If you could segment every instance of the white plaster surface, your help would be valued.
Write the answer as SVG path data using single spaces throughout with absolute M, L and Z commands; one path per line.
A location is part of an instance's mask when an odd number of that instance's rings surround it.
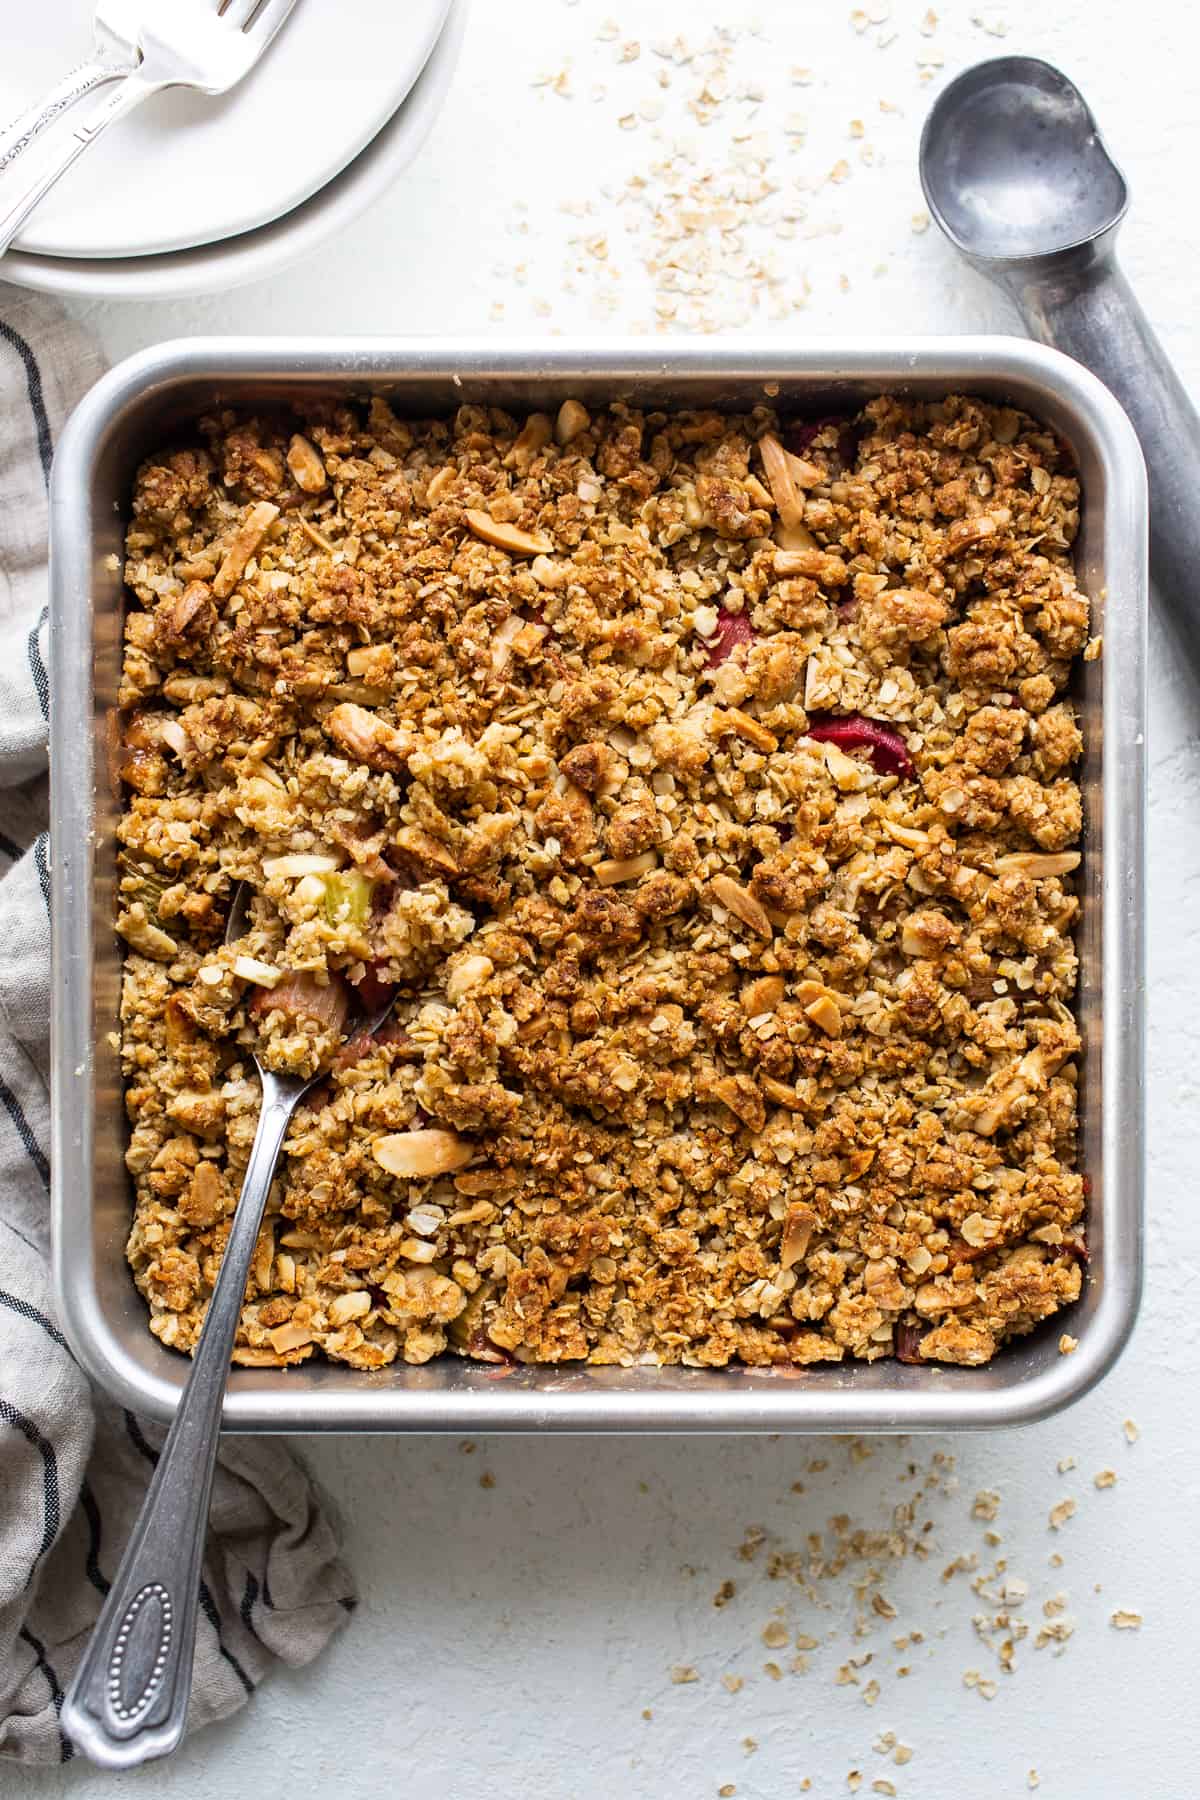
M 303 1447 L 340 1509 L 363 1600 L 355 1621 L 315 1668 L 274 1676 L 240 1717 L 197 1738 L 170 1762 L 114 1778 L 75 1765 L 37 1778 L 6 1774 L 4 1792 L 200 1800 L 349 1793 L 364 1799 L 707 1800 L 732 1783 L 740 1800 L 846 1795 L 852 1769 L 912 1800 L 997 1800 L 1026 1792 L 1031 1768 L 1052 1800 L 1187 1800 L 1197 1793 L 1193 1529 L 1200 1483 L 1196 1393 L 1200 1348 L 1196 1266 L 1200 1059 L 1195 960 L 1200 949 L 1200 749 L 1196 698 L 1155 632 L 1151 706 L 1149 1271 L 1145 1308 L 1133 1346 L 1102 1388 L 1066 1416 L 1013 1436 L 871 1441 L 865 1461 L 832 1440 L 490 1440 L 466 1455 L 451 1440 L 338 1439 Z M 654 322 L 638 253 L 623 244 L 604 187 L 650 154 L 652 124 L 621 131 L 616 116 L 654 92 L 650 42 L 682 32 L 693 42 L 739 10 L 706 0 L 477 0 L 461 67 L 444 114 L 421 156 L 386 201 L 312 260 L 258 287 L 190 303 L 80 308 L 113 355 L 187 332 L 625 330 Z M 787 113 L 809 115 L 809 141 L 790 166 L 817 177 L 846 155 L 850 179 L 809 199 L 811 219 L 840 221 L 840 234 L 772 243 L 783 294 L 810 280 L 806 309 L 767 326 L 783 335 L 1008 328 L 1004 305 L 955 264 L 934 232 L 914 235 L 916 133 L 936 82 L 920 83 L 915 57 L 940 47 L 947 74 L 981 57 L 1019 48 L 1060 61 L 1082 84 L 1134 186 L 1124 261 L 1186 376 L 1200 389 L 1195 273 L 1200 244 L 1193 180 L 1200 144 L 1196 15 L 1182 1 L 934 0 L 942 18 L 932 39 L 920 36 L 921 0 L 893 0 L 890 46 L 852 29 L 849 0 L 757 0 L 762 36 L 739 41 L 735 64 L 768 94 L 749 130 L 777 131 Z M 904 1560 L 885 1580 L 900 1617 L 855 1643 L 848 1582 L 825 1584 L 829 1613 L 735 1554 L 747 1526 L 759 1522 L 793 1548 L 838 1513 L 878 1529 L 936 1449 L 957 1457 L 958 1494 L 932 1503 L 929 1561 Z M 1026 1639 L 1007 1677 L 972 1631 L 969 1576 L 940 1577 L 948 1560 L 973 1547 L 1031 1583 L 1024 1610 L 1036 1632 L 1045 1597 L 1063 1588 L 1077 1628 L 1061 1656 Z M 768 1678 L 761 1628 L 784 1601 L 792 1627 L 824 1640 L 809 1674 Z M 572 294 L 563 283 L 568 235 L 609 228 L 616 308 L 597 317 L 594 258 Z M 978 1488 L 999 1490 L 1001 1547 L 989 1550 L 969 1507 Z M 595 31 L 610 11 L 642 57 L 623 66 Z M 887 1729 L 915 1750 L 898 1768 L 869 1747 Z M 540 70 L 567 67 L 574 99 L 531 87 Z M 838 1663 L 873 1648 L 858 1687 L 834 1684 Z M 1058 1533 L 1047 1528 L 1049 1507 L 1071 1494 L 1079 1509 Z M 862 167 L 848 121 L 858 117 L 879 160 Z M 990 1702 L 962 1685 L 968 1667 L 999 1681 Z M 1141 1631 L 1115 1631 L 1107 1621 L 1118 1606 L 1144 1613 Z M 559 212 L 559 201 L 589 197 L 597 211 L 586 223 Z M 902 1655 L 889 1638 L 916 1625 L 927 1641 Z M 813 86 L 789 87 L 790 64 L 811 66 Z M 727 1576 L 739 1591 L 718 1611 L 711 1596 Z M 698 1683 L 671 1684 L 676 1664 L 695 1665 Z M 1097 1492 L 1092 1475 L 1114 1468 L 1116 1487 Z M 527 262 L 527 285 L 495 271 Z M 1127 1415 L 1142 1428 L 1133 1447 L 1121 1433 Z M 746 1678 L 736 1695 L 719 1683 L 731 1671 Z M 862 1697 L 872 1675 L 882 1690 L 873 1708 Z

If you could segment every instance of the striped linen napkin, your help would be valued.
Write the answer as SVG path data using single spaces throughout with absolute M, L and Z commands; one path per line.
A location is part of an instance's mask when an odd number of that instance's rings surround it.
M 47 843 L 47 482 L 55 436 L 71 407 L 102 370 L 98 355 L 57 308 L 0 285 L 0 1755 L 28 1764 L 67 1761 L 75 1752 L 57 1723 L 63 1698 L 129 1534 L 164 1434 L 93 1392 L 56 1320 L 48 1268 L 48 1185 L 49 889 Z M 189 1729 L 225 1716 L 244 1704 L 276 1659 L 296 1667 L 313 1660 L 355 1605 L 351 1579 L 339 1558 L 336 1534 L 307 1474 L 279 1440 L 234 1438 L 224 1442 L 214 1490 L 204 1570 Z

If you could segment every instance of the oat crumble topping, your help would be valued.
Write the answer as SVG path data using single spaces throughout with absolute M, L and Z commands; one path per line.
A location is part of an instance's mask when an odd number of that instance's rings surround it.
M 139 471 L 127 544 L 119 929 L 128 943 L 121 1021 L 137 1207 L 128 1252 L 157 1337 L 185 1351 L 195 1344 L 257 1120 L 253 1047 L 275 1068 L 325 1074 L 292 1125 L 248 1289 L 234 1359 L 257 1366 L 297 1363 L 317 1353 L 365 1369 L 452 1351 L 486 1360 L 799 1364 L 883 1356 L 975 1364 L 1079 1295 L 1085 1201 L 1075 1157 L 1078 1033 L 1072 1012 L 1081 736 L 1067 683 L 1088 637 L 1088 607 L 1071 570 L 1078 488 L 1060 441 L 1023 414 L 960 397 L 918 406 L 884 396 L 851 421 L 563 408 L 521 420 L 467 406 L 450 422 L 405 422 L 383 403 L 317 406 L 293 417 L 212 416 Z M 343 1040 L 352 992 L 396 1001 L 379 1037 Z M 248 937 L 224 947 L 224 918 L 237 880 L 256 890 Z

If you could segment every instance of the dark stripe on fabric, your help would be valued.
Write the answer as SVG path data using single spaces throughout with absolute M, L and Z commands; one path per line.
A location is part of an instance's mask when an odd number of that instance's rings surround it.
M 99 1561 L 103 1540 L 103 1525 L 97 1502 L 89 1483 L 85 1480 L 81 1487 L 80 1502 L 88 1528 L 89 1539 L 85 1563 L 86 1573 L 91 1584 L 103 1595 L 107 1595 L 111 1585 L 101 1571 Z
M 240 1609 L 240 1617 L 245 1628 L 252 1635 L 257 1636 L 253 1621 L 253 1608 L 259 1597 L 260 1590 L 258 1582 L 252 1571 L 248 1571 Z
M 38 835 L 33 846 L 35 865 L 37 870 L 40 887 L 48 918 L 51 910 L 51 898 L 49 860 L 49 842 L 48 833 L 43 832 Z
M 42 1258 L 46 1257 L 46 1247 L 16 1227 L 10 1220 L 0 1217 L 0 1227 L 8 1230 L 24 1244 Z
M 26 1583 L 26 1589 L 32 1584 L 38 1564 L 54 1543 L 60 1527 L 61 1513 L 57 1459 L 53 1446 L 27 1416 L 9 1401 L 0 1397 L 0 1418 L 22 1434 L 30 1445 L 39 1452 L 43 1463 L 43 1504 L 44 1516 L 42 1540 Z
M 7 1114 L 40 1178 L 48 1192 L 50 1184 L 50 1170 L 48 1161 L 38 1144 L 18 1101 L 5 1081 L 0 1076 L 0 1105 Z
M 65 1695 L 56 1673 L 49 1661 L 44 1646 L 27 1627 L 22 1626 L 18 1634 L 33 1650 L 38 1668 L 47 1682 L 56 1716 L 60 1717 Z M 74 1747 L 59 1726 L 60 1761 L 64 1763 L 72 1759 L 75 1753 Z
M 255 1686 L 232 1651 L 228 1649 L 223 1640 L 221 1619 L 211 1593 L 206 1583 L 202 1579 L 199 1589 L 199 1598 L 200 1606 L 216 1635 L 220 1653 L 233 1670 L 248 1696 L 254 1695 Z
M 344 1596 L 339 1598 L 338 1604 L 348 1613 L 352 1613 L 356 1610 L 358 1603 L 357 1598 L 350 1596 Z
M 4 321 L 0 319 L 0 340 L 7 342 L 24 364 L 28 396 L 36 431 L 39 457 L 44 478 L 48 482 L 53 452 L 52 435 L 44 397 L 41 373 L 35 354 L 26 340 Z
M 199 1588 L 199 1601 L 201 1609 L 216 1635 L 219 1652 L 233 1670 L 248 1696 L 255 1692 L 253 1683 L 234 1654 L 228 1649 L 223 1640 L 221 1617 L 206 1582 L 202 1578 Z M 148 1442 L 135 1416 L 126 1409 L 123 1414 L 128 1434 L 137 1449 L 153 1466 L 157 1466 L 159 1455 Z
M 153 1466 L 157 1466 L 158 1454 L 148 1442 L 136 1417 L 126 1409 L 123 1414 L 128 1435 L 137 1449 Z
M 41 632 L 48 616 L 48 606 L 44 606 L 35 625 L 30 631 L 27 642 L 29 667 L 43 718 L 48 720 L 50 695 L 48 677 L 39 641 Z
M 0 853 L 14 861 L 18 860 L 23 853 L 21 847 L 4 833 L 0 833 Z
M 48 1316 L 19 1296 L 0 1290 L 0 1305 L 17 1314 L 40 1327 L 63 1349 L 75 1360 L 66 1339 Z

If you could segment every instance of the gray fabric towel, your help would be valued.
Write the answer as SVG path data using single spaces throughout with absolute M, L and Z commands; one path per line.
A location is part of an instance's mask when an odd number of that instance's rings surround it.
M 48 1271 L 48 1166 L 49 899 L 47 840 L 47 481 L 54 440 L 70 408 L 101 371 L 98 356 L 57 308 L 0 286 L 0 1755 L 28 1763 L 67 1761 L 74 1752 L 57 1723 L 62 1700 L 130 1531 L 163 1435 L 93 1392 L 73 1358 L 55 1312 Z M 227 1439 L 216 1478 L 205 1563 L 189 1729 L 224 1716 L 243 1704 L 276 1659 L 297 1667 L 315 1657 L 355 1604 L 351 1581 L 338 1556 L 337 1538 L 308 1478 L 285 1445 L 275 1440 Z

